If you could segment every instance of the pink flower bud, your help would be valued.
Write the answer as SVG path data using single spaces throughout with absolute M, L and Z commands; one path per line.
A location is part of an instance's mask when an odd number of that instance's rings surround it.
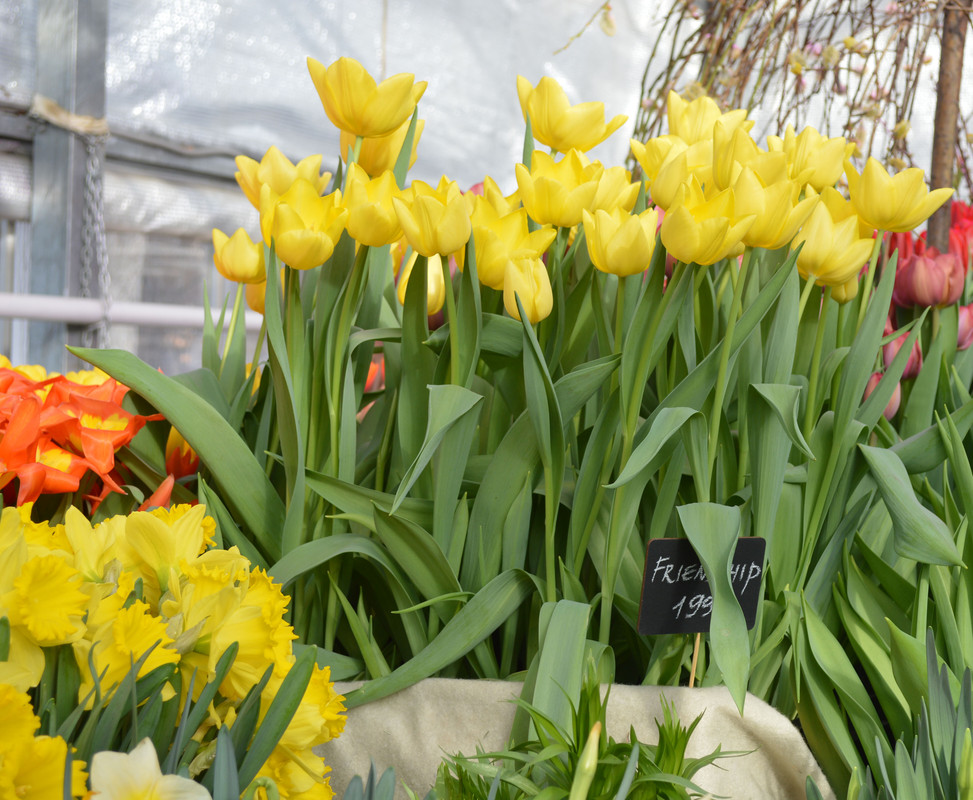
M 958 339 L 957 346 L 959 350 L 966 350 L 973 342 L 973 304 L 959 307 L 958 326 Z
M 913 344 L 901 379 L 910 379 L 917 376 L 922 366 L 922 352 L 917 338 Z M 887 370 L 896 356 L 908 339 L 909 333 L 904 333 L 882 347 L 884 365 Z M 885 332 L 886 336 L 894 333 L 895 328 L 890 319 L 886 323 Z
M 896 414 L 899 408 L 901 400 L 901 384 L 897 383 L 890 399 L 883 413 L 887 420 L 892 420 Z M 877 386 L 882 378 L 882 373 L 875 372 L 871 375 L 866 386 L 863 399 L 867 399 Z
M 900 262 L 896 274 L 892 300 L 897 306 L 907 307 L 911 306 L 926 307 L 934 306 L 943 307 L 957 302 L 963 291 L 965 280 L 965 271 L 958 257 L 952 253 L 940 254 L 935 248 L 930 246 L 921 254 L 913 253 L 912 257 Z

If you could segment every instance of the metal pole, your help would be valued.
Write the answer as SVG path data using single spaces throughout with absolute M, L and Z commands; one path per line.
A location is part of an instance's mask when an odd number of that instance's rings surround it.
M 82 202 L 86 157 L 85 144 L 77 133 L 53 123 L 40 124 L 33 141 L 32 168 L 30 292 L 57 296 L 80 295 L 81 278 L 80 270 Z M 107 43 L 108 0 L 38 0 L 36 93 L 51 100 L 68 113 L 103 120 L 105 113 L 105 67 Z M 80 331 L 69 331 L 65 322 L 35 321 L 28 326 L 28 360 L 59 372 L 68 367 L 64 344 L 70 341 L 80 343 Z

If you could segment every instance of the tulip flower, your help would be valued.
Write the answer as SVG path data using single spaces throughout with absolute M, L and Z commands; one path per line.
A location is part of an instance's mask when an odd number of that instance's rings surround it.
M 555 229 L 547 225 L 531 232 L 529 228 L 526 209 L 521 208 L 509 213 L 502 214 L 483 196 L 476 201 L 471 219 L 473 237 L 475 246 L 477 274 L 481 283 L 496 290 L 502 290 L 507 263 L 512 258 L 539 258 L 549 247 L 556 235 Z
M 670 90 L 667 99 L 667 109 L 668 127 L 670 134 L 680 137 L 688 146 L 698 142 L 712 139 L 714 125 L 718 119 L 723 121 L 730 131 L 737 127 L 744 127 L 747 131 L 754 125 L 753 121 L 746 119 L 747 114 L 746 110 L 740 109 L 731 111 L 724 114 L 713 99 L 705 96 L 700 97 L 690 102 L 686 101 L 675 92 Z
M 591 163 L 579 150 L 571 150 L 558 161 L 540 150 L 533 153 L 530 171 L 522 164 L 517 164 L 515 168 L 521 199 L 530 217 L 539 224 L 549 224 L 569 228 L 581 223 L 582 209 L 590 208 L 598 187 L 598 180 L 604 168 L 599 162 Z
M 658 221 L 658 209 L 650 208 L 637 215 L 630 214 L 620 207 L 610 212 L 598 209 L 593 215 L 586 210 L 583 211 L 583 222 L 586 242 L 592 263 L 601 271 L 623 277 L 637 274 L 647 269 L 655 246 Z
M 399 223 L 408 242 L 415 251 L 425 256 L 453 254 L 463 248 L 471 235 L 471 223 L 466 203 L 456 181 L 450 181 L 443 177 L 435 188 L 422 181 L 414 181 L 412 185 L 412 197 L 404 196 L 394 197 L 392 201 Z
M 377 177 L 370 179 L 364 169 L 352 162 L 348 169 L 343 204 L 348 210 L 347 229 L 350 235 L 360 244 L 372 247 L 380 247 L 398 240 L 403 235 L 392 200 L 399 193 L 392 171 L 386 171 Z
M 631 151 L 642 169 L 642 177 L 650 183 L 655 180 L 661 168 L 681 152 L 685 151 L 688 146 L 680 138 L 670 135 L 657 136 L 644 143 L 634 139 L 630 140 Z
M 652 182 L 650 191 L 653 202 L 662 209 L 669 210 L 673 205 L 680 186 L 688 181 L 692 175 L 702 187 L 713 187 L 713 151 L 712 142 L 707 140 L 697 143 L 678 153 L 661 167 L 656 177 Z
M 436 314 L 443 308 L 446 290 L 443 273 L 441 257 L 435 253 L 427 258 L 427 295 L 426 302 L 428 315 Z M 408 282 L 419 255 L 416 251 L 402 267 L 398 275 L 397 294 L 400 303 L 405 304 Z
M 513 318 L 521 320 L 516 300 L 518 296 L 530 323 L 536 323 L 548 316 L 553 308 L 553 293 L 546 267 L 541 259 L 529 258 L 509 259 L 506 269 L 503 288 L 504 307 Z
M 959 314 L 958 323 L 958 337 L 957 350 L 966 350 L 973 342 L 973 304 L 970 305 L 960 306 L 958 310 Z
M 176 479 L 196 474 L 199 466 L 199 457 L 177 429 L 172 427 L 167 438 L 165 453 L 165 467 L 168 474 L 174 476 Z
M 535 88 L 528 79 L 518 75 L 517 89 L 521 107 L 525 119 L 530 118 L 532 134 L 537 141 L 561 153 L 574 149 L 585 152 L 596 146 L 617 130 L 628 118 L 624 115 L 615 116 L 610 122 L 605 123 L 604 103 L 590 102 L 570 105 L 566 94 L 557 81 L 549 77 L 542 77 Z
M 818 201 L 817 195 L 811 188 L 807 197 L 799 199 L 801 186 L 787 179 L 765 187 L 749 166 L 744 166 L 733 184 L 736 213 L 741 216 L 754 215 L 756 219 L 742 240 L 748 246 L 772 250 L 787 246 L 809 217 Z
M 416 82 L 413 74 L 399 73 L 378 84 L 359 62 L 351 58 L 343 57 L 326 67 L 311 57 L 307 61 L 309 72 L 327 116 L 336 127 L 353 135 L 368 138 L 382 137 L 393 133 L 411 117 L 427 85 L 425 81 Z
M 886 419 L 891 420 L 894 418 L 899 409 L 901 401 L 901 383 L 897 383 L 893 391 L 893 393 L 883 413 Z M 882 373 L 876 372 L 870 376 L 864 391 L 863 400 L 867 399 L 872 393 L 878 385 L 882 378 Z
M 922 366 L 922 354 L 918 338 L 913 344 L 902 377 L 904 379 L 910 379 L 917 376 Z M 897 337 L 882 347 L 883 362 L 886 369 L 890 366 L 895 357 L 905 344 L 910 334 L 906 332 Z M 891 318 L 886 320 L 884 336 L 889 336 L 895 332 L 895 326 Z
M 360 166 L 370 177 L 377 177 L 384 172 L 393 170 L 406 137 L 412 118 L 405 121 L 401 126 L 387 136 L 363 139 L 357 161 Z M 418 119 L 414 136 L 413 136 L 409 167 L 413 166 L 417 158 L 417 148 L 426 120 Z M 354 147 L 356 137 L 352 133 L 342 130 L 340 136 L 340 150 L 343 157 L 347 156 L 349 149 Z
M 824 188 L 819 196 L 822 203 L 827 207 L 832 219 L 836 222 L 851 218 L 857 221 L 858 237 L 863 238 L 872 238 L 875 232 L 875 228 L 860 217 L 855 206 L 847 200 L 833 187 Z
M 724 190 L 707 201 L 697 179 L 693 176 L 689 182 L 680 187 L 671 208 L 667 210 L 660 229 L 662 242 L 668 252 L 681 262 L 703 265 L 713 264 L 725 257 L 738 255 L 743 252 L 742 239 L 755 220 L 753 215 L 742 217 L 735 212 L 733 189 Z
M 324 194 L 332 177 L 331 173 L 320 174 L 322 158 L 321 154 L 306 157 L 295 165 L 275 146 L 271 146 L 259 162 L 246 156 L 237 156 L 235 162 L 238 168 L 235 177 L 245 195 L 252 205 L 259 210 L 261 187 L 266 183 L 277 196 L 286 192 L 297 178 L 303 178 L 315 186 L 319 194 Z
M 943 188 L 929 191 L 925 183 L 923 171 L 917 168 L 908 168 L 891 177 L 876 159 L 869 157 L 861 176 L 849 161 L 844 162 L 848 182 L 851 201 L 860 217 L 876 229 L 902 232 L 912 230 L 924 221 L 944 203 L 953 193 L 953 188 Z
M 843 137 L 827 138 L 812 127 L 807 127 L 797 134 L 792 126 L 788 125 L 783 139 L 775 136 L 768 136 L 768 146 L 771 151 L 784 153 L 789 164 L 789 175 L 794 179 L 810 185 L 819 193 L 826 187 L 833 187 L 841 176 L 845 160 L 850 157 L 854 149 L 854 144 L 849 142 Z
M 244 283 L 258 283 L 265 280 L 264 249 L 262 242 L 253 242 L 245 231 L 239 227 L 231 238 L 215 227 L 212 232 L 214 251 L 214 263 L 218 272 L 228 280 Z
M 858 295 L 859 283 L 857 275 L 848 281 L 842 284 L 831 287 L 832 292 L 831 296 L 833 300 L 842 305 L 852 300 Z
M 640 186 L 639 182 L 633 183 L 631 179 L 631 173 L 622 166 L 613 166 L 603 170 L 598 180 L 597 189 L 589 210 L 593 211 L 599 209 L 610 211 L 617 208 L 621 208 L 627 212 L 631 211 L 636 201 Z
M 848 288 L 844 286 L 856 277 L 871 254 L 873 243 L 871 239 L 864 239 L 857 236 L 857 219 L 850 217 L 837 222 L 833 220 L 826 204 L 820 202 L 812 212 L 808 220 L 792 241 L 791 246 L 793 250 L 803 243 L 797 259 L 798 272 L 806 279 L 831 287 L 843 287 L 842 291 L 847 294 Z
M 930 246 L 922 253 L 915 253 L 910 257 L 898 262 L 893 293 L 893 302 L 900 307 L 944 307 L 957 302 L 962 295 L 965 284 L 965 270 L 957 257 L 951 253 L 940 254 L 936 248 Z
M 267 186 L 262 189 L 260 213 L 262 233 L 266 244 L 274 242 L 277 254 L 284 263 L 295 269 L 310 269 L 320 265 L 329 259 L 347 221 L 348 211 L 341 204 L 341 194 L 338 190 L 321 198 L 308 181 L 299 178 L 286 193 L 275 199 Z

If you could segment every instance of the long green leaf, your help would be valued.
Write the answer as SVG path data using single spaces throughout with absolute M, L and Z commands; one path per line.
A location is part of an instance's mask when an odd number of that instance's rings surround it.
M 264 550 L 276 558 L 280 553 L 280 541 L 276 538 L 284 523 L 285 511 L 282 501 L 246 444 L 215 409 L 191 391 L 174 380 L 163 375 L 132 354 L 122 350 L 103 350 L 68 347 L 73 354 L 105 371 L 153 404 L 180 432 L 206 465 L 228 506 L 246 526 Z

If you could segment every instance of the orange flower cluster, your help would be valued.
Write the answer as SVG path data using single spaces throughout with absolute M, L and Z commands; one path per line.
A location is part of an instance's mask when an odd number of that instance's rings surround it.
M 115 452 L 130 441 L 148 420 L 161 419 L 161 415 L 148 417 L 130 413 L 120 406 L 128 389 L 103 373 L 94 371 L 49 375 L 40 367 L 13 367 L 5 357 L 0 356 L 0 490 L 18 478 L 17 506 L 34 501 L 42 494 L 78 491 L 81 479 L 89 470 L 97 475 L 103 486 L 103 493 L 124 491 L 113 476 Z

